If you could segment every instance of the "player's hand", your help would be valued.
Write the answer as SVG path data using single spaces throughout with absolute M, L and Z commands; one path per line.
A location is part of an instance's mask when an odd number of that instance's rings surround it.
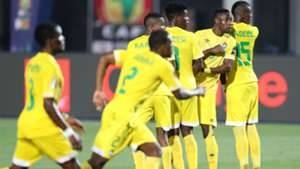
M 199 86 L 195 89 L 194 90 L 196 94 L 197 95 L 201 96 L 205 95 L 206 91 L 206 88 L 202 86 Z
M 96 108 L 96 110 L 100 111 L 104 108 L 108 101 L 108 100 L 104 92 L 103 91 L 95 90 L 93 97 L 93 102 Z
M 74 131 L 80 134 L 84 133 L 85 131 L 84 127 L 81 121 L 77 119 L 76 118 L 69 115 L 65 118 L 66 121 Z
M 224 55 L 225 54 L 225 50 L 227 46 L 225 43 L 223 44 L 219 44 L 210 49 L 210 52 L 215 55 Z
M 69 127 L 63 131 L 64 136 L 69 139 L 70 142 L 73 148 L 73 149 L 77 150 L 81 150 L 82 148 L 82 143 L 79 135 L 74 132 L 72 128 Z
M 68 137 L 68 138 L 72 145 L 73 149 L 80 151 L 82 150 L 82 143 L 80 137 L 75 133 L 71 135 Z

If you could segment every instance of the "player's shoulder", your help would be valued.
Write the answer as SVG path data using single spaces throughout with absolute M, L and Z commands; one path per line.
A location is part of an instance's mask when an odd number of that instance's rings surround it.
M 151 58 L 156 61 L 155 62 L 155 63 L 160 66 L 160 65 L 164 65 L 169 63 L 167 59 L 164 58 L 158 54 L 149 50 L 150 51 L 145 51 L 144 54 L 148 56 L 147 57 Z
M 148 43 L 149 36 L 147 35 L 140 35 L 140 36 L 130 41 L 129 42 L 127 48 L 128 49 L 147 49 L 149 48 Z
M 236 43 L 236 41 L 234 37 L 230 34 L 229 33 L 225 33 L 223 36 L 226 40 L 232 43 Z
M 188 35 L 193 35 L 194 33 L 187 30 L 185 30 L 179 27 L 175 26 L 171 27 L 167 27 L 166 30 L 166 31 L 172 35 L 173 34 Z
M 135 38 L 130 41 L 129 42 L 129 43 L 133 43 L 141 41 L 148 40 L 149 36 L 147 35 L 141 35 Z
M 48 64 L 52 64 L 53 61 L 55 61 L 54 57 L 47 53 L 43 52 L 39 52 L 33 56 L 29 61 L 28 63 L 31 64 L 37 64 L 47 66 Z
M 250 24 L 246 24 L 246 23 L 241 22 L 239 23 L 233 23 L 233 27 L 235 30 L 236 31 L 250 31 L 256 34 L 260 32 L 259 31 L 258 27 Z
M 212 29 L 210 28 L 205 29 L 197 30 L 195 33 L 195 35 L 201 35 L 206 34 L 212 31 Z

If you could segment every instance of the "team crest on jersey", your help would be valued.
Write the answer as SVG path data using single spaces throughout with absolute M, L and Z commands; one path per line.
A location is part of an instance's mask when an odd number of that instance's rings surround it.
M 210 41 L 210 40 L 206 38 L 206 39 L 203 40 L 207 43 L 211 42 Z

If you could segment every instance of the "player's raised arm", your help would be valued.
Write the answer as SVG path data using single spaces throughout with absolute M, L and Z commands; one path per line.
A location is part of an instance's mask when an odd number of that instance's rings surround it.
M 109 65 L 114 64 L 115 64 L 115 57 L 114 52 L 110 52 L 100 56 L 97 67 L 96 76 L 96 87 L 93 96 L 93 102 L 96 107 L 97 110 L 101 110 L 106 103 L 107 103 L 107 99 L 103 91 L 102 92 L 103 81 L 106 70 Z

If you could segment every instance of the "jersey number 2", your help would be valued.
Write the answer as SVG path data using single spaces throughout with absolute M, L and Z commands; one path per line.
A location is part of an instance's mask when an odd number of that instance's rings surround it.
M 131 67 L 130 71 L 131 72 L 127 74 L 122 81 L 122 85 L 118 92 L 120 94 L 125 94 L 126 92 L 125 86 L 127 81 L 130 80 L 134 79 L 138 73 L 138 69 L 135 67 Z

